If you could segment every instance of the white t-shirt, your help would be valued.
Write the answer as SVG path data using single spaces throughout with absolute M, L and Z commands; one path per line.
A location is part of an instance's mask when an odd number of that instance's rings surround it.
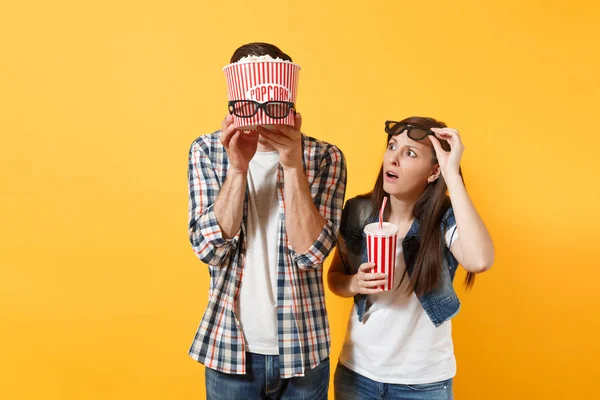
M 395 384 L 419 384 L 439 382 L 454 377 L 456 373 L 456 367 L 451 330 L 451 322 L 447 321 L 436 328 L 426 313 L 414 292 L 405 291 L 410 282 L 407 274 L 400 288 L 400 282 L 406 268 L 403 254 L 402 243 L 403 238 L 398 238 L 394 284 L 394 290 L 368 296 L 368 301 L 371 305 L 364 315 L 362 322 L 358 321 L 356 303 L 351 313 L 344 343 L 339 359 L 344 366 L 366 377 L 379 382 Z M 455 225 L 447 231 L 445 236 L 447 247 L 458 237 Z
M 248 175 L 248 187 L 249 191 L 248 214 L 246 226 L 246 257 L 239 296 L 236 306 L 236 313 L 246 340 L 246 351 L 266 355 L 276 355 L 280 352 L 278 347 L 277 302 L 277 283 L 279 208 L 277 192 L 277 175 L 279 163 L 279 155 L 277 151 L 270 152 L 257 152 L 249 164 Z

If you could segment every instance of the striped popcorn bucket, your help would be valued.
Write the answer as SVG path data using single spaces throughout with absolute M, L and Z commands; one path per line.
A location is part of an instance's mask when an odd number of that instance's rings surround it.
M 368 258 L 368 262 L 376 264 L 371 273 L 382 273 L 387 275 L 387 280 L 386 284 L 378 287 L 385 291 L 392 290 L 394 283 L 394 273 L 396 261 L 396 249 L 398 228 L 394 224 L 386 222 L 382 223 L 382 229 L 379 229 L 379 223 L 375 222 L 367 225 L 364 229 L 366 235 Z
M 295 103 L 296 99 L 300 66 L 291 62 L 270 60 L 240 62 L 227 65 L 223 69 L 226 76 L 228 91 L 228 100 L 233 101 L 247 100 L 261 104 L 264 108 L 260 107 L 256 108 L 255 104 L 248 102 L 239 102 L 235 104 L 244 116 L 240 117 L 233 114 L 235 128 L 248 130 L 255 129 L 258 125 L 269 127 L 276 125 L 287 125 L 294 126 L 295 119 L 294 112 L 289 111 L 289 105 L 284 103 Z M 268 114 L 281 118 L 271 118 Z M 253 113 L 257 109 L 256 113 L 251 116 L 245 116 Z M 268 107 L 268 111 L 264 110 Z

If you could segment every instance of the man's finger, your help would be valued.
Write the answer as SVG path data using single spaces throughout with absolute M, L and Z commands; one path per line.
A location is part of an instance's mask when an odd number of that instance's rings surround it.
M 229 148 L 236 150 L 239 148 L 239 144 L 240 138 L 242 134 L 241 132 L 236 130 L 231 137 L 229 141 Z
M 222 124 L 222 131 L 224 131 L 229 125 L 233 124 L 233 116 L 230 114 L 229 114 L 223 119 Z
M 277 142 L 271 137 L 265 135 L 261 135 L 267 142 L 268 143 L 274 147 L 279 151 L 281 144 L 278 142 Z M 260 132 L 259 133 L 260 135 Z
M 295 127 L 294 125 L 295 130 L 300 131 L 301 131 L 302 119 L 302 117 L 300 113 L 296 113 L 295 118 Z
M 220 138 L 220 140 L 224 147 L 227 149 L 233 136 L 236 132 L 239 132 L 232 126 L 234 125 L 230 125 L 224 129 L 222 132 Z
M 285 144 L 283 139 L 284 139 L 280 134 L 272 132 L 262 127 L 258 127 L 258 131 L 260 135 L 267 139 L 272 143 L 276 143 L 281 146 Z

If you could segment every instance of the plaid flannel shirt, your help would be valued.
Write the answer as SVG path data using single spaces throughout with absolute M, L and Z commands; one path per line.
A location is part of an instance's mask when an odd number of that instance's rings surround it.
M 284 181 L 283 168 L 279 167 L 277 178 L 277 188 L 280 211 L 279 216 L 277 300 L 278 340 L 280 360 L 280 371 L 282 378 L 304 376 L 305 371 L 314 368 L 329 355 L 330 341 L 322 275 L 322 264 L 335 244 L 340 223 L 346 184 L 346 167 L 343 154 L 336 146 L 302 135 L 304 167 L 314 204 L 326 223 L 319 236 L 306 252 L 298 255 L 288 242 L 285 224 Z M 242 224 L 236 235 L 230 239 L 224 239 L 214 212 L 214 203 L 226 178 L 229 164 L 227 154 L 219 140 L 220 131 L 200 137 L 193 142 L 189 154 L 189 237 L 194 251 L 198 258 L 209 266 L 210 284 L 208 305 L 189 351 L 190 356 L 207 367 L 226 373 L 246 374 L 244 336 L 234 311 L 244 270 L 248 191 L 245 198 Z

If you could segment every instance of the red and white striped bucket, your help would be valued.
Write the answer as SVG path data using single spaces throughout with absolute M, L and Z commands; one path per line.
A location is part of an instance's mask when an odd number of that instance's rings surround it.
M 270 101 L 279 101 L 296 102 L 297 91 L 300 66 L 291 62 L 271 60 L 260 60 L 234 63 L 228 65 L 223 68 L 226 76 L 229 100 L 251 100 L 263 103 Z M 266 115 L 260 108 L 254 116 L 247 118 L 238 117 L 234 115 L 234 127 L 241 129 L 255 129 L 257 125 L 267 126 L 272 125 L 287 125 L 294 126 L 294 113 L 290 112 L 286 118 L 274 119 Z
M 375 222 L 368 225 L 363 229 L 366 235 L 368 256 L 368 262 L 376 264 L 371 273 L 382 273 L 387 275 L 387 279 L 386 284 L 378 287 L 385 291 L 392 290 L 394 283 L 394 275 L 396 260 L 396 254 L 397 236 L 398 230 L 397 226 L 391 223 L 384 222 L 382 229 L 379 229 L 379 223 Z

